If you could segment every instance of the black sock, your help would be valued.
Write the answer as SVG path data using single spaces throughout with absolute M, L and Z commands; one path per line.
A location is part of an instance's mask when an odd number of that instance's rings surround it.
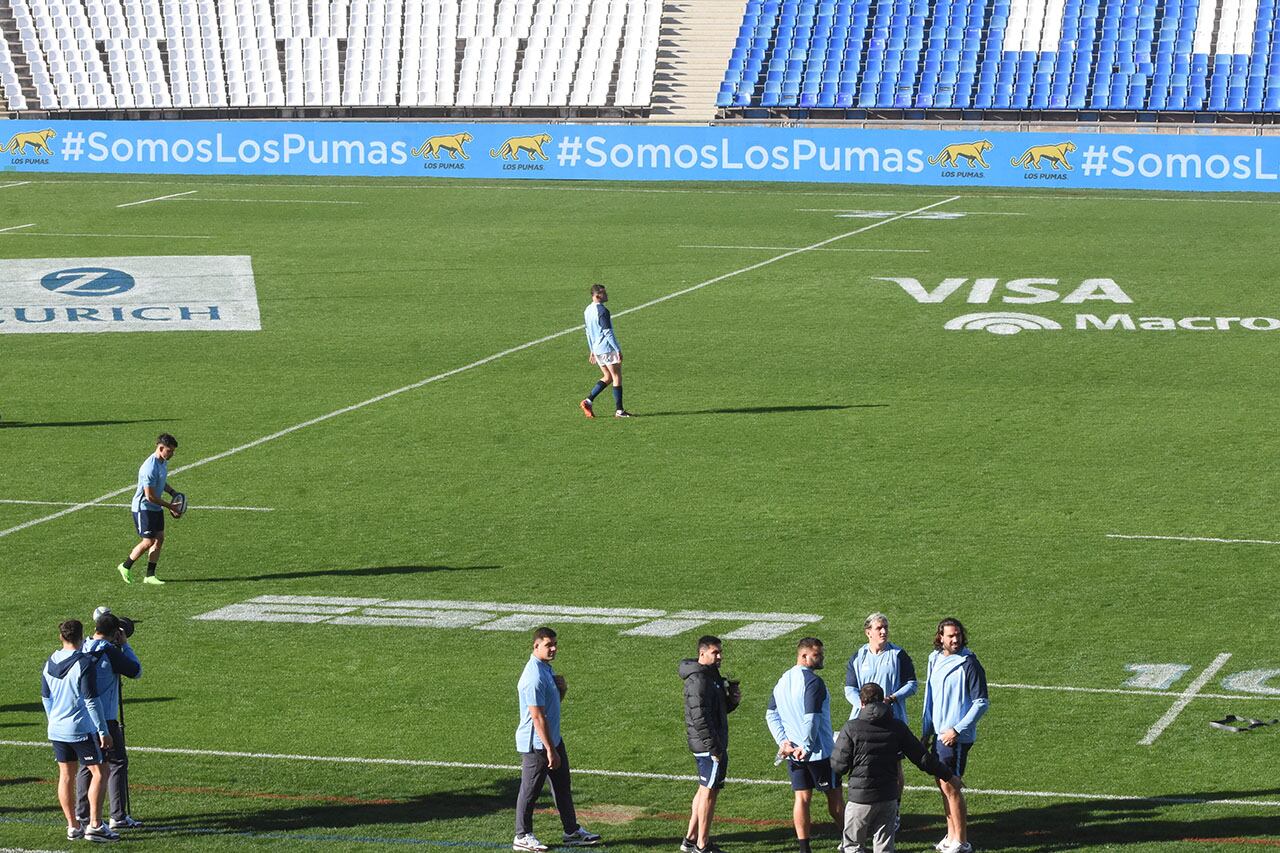
M 134 558 L 126 558 L 123 562 L 123 564 L 126 569 L 130 569 L 135 562 Z
M 156 573 L 157 562 L 153 561 L 149 561 L 147 565 L 147 576 L 154 576 Z
M 588 401 L 593 401 L 597 395 L 607 387 L 603 381 L 597 381 L 590 392 L 587 398 Z
M 810 840 L 806 838 L 804 839 L 797 839 L 797 841 L 800 853 L 811 853 Z
M 623 410 L 623 392 L 621 386 L 613 386 L 613 394 L 616 404 L 616 410 Z

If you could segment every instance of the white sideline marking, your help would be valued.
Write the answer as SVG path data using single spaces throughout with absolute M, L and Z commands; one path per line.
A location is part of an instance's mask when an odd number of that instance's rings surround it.
M 895 213 L 899 211 L 885 211 L 861 209 L 845 209 L 797 209 L 796 212 L 814 212 L 856 214 L 878 215 Z M 1025 216 L 1029 214 L 1021 212 L 997 211 L 949 211 L 955 215 L 963 216 L 984 215 Z
M 69 237 L 90 238 L 133 239 L 213 239 L 210 235 L 177 235 L 155 234 L 110 234 L 88 233 L 61 233 L 39 232 L 23 232 L 21 233 L 11 233 L 7 236 L 36 237 L 52 237 L 65 238 Z M 0 229 L 1 234 L 11 229 Z
M 990 688 L 1032 690 L 1077 693 L 1086 693 L 1169 697 L 1179 694 L 1169 690 L 1129 689 L 1117 688 L 1097 688 L 1045 685 L 1013 684 L 1001 684 L 989 683 Z M 1194 698 L 1201 699 L 1240 700 L 1244 701 L 1267 700 L 1280 700 L 1280 695 L 1262 694 L 1231 694 L 1197 693 Z
M 202 505 L 190 505 L 187 509 L 263 512 L 273 512 L 275 508 L 239 506 Z M 0 504 L 25 505 L 71 506 L 77 506 L 75 502 L 6 499 L 0 499 Z M 124 503 L 97 503 L 93 506 L 116 508 L 128 508 L 132 504 Z
M 520 771 L 519 765 L 413 759 L 373 758 L 338 756 L 318 756 L 237 751 L 130 746 L 129 750 L 144 753 L 203 757 L 238 758 L 384 766 L 427 767 L 449 769 L 472 769 Z M 1131 801 L 1176 804 L 1232 805 L 1280 807 L 1280 800 L 1263 800 L 1159 797 L 1071 792 L 1037 791 L 971 788 L 966 786 L 966 794 L 1107 801 Z M 690 775 L 575 768 L 573 774 L 616 778 L 692 782 L 697 777 Z M 739 784 L 781 786 L 791 784 L 788 779 L 729 778 L 729 782 Z M 0 746 L 48 748 L 48 741 L 33 742 L 0 740 Z M 923 792 L 937 792 L 936 786 L 908 786 L 908 790 Z
M 1231 657 L 1231 653 L 1221 653 L 1196 679 L 1181 695 L 1171 708 L 1150 729 L 1144 739 L 1139 742 L 1140 745 L 1151 745 L 1160 735 L 1177 717 L 1196 696 L 1198 692 L 1225 664 Z
M 1106 534 L 1106 538 L 1132 540 L 1156 540 L 1202 542 L 1234 544 L 1251 544 L 1280 545 L 1280 541 L 1253 539 L 1233 539 L 1229 538 L 1146 535 Z
M 192 190 L 184 192 L 127 203 L 116 205 L 117 208 L 124 208 L 148 203 L 176 198 L 193 194 L 199 190 Z
M 0 185 L 0 189 L 4 189 L 17 187 L 27 185 L 33 183 L 30 181 L 21 181 L 19 182 L 13 182 Z
M 368 203 L 363 201 L 337 200 L 313 200 L 291 199 L 259 199 L 237 198 L 212 198 L 207 197 L 198 199 L 183 198 L 182 201 L 205 203 L 210 202 L 264 203 L 283 204 L 325 204 L 348 205 L 363 205 Z
M 470 363 L 291 426 L 214 455 L 180 467 L 171 472 L 175 475 L 261 445 L 300 430 L 484 365 L 516 353 L 582 330 L 583 326 L 579 324 L 515 346 Z M 823 240 L 801 249 L 792 250 L 765 260 L 615 313 L 620 317 L 654 306 L 748 272 L 754 271 L 801 253 L 815 250 L 842 239 L 860 234 L 912 215 L 958 200 L 961 196 L 953 196 L 888 219 L 880 220 L 851 231 Z M 0 538 L 102 502 L 135 489 L 137 485 L 129 485 L 93 499 L 46 516 L 28 521 L 0 531 Z
M 796 247 L 762 246 L 701 245 L 682 245 L 678 248 L 691 249 L 757 250 L 780 251 L 795 251 Z M 812 251 L 829 252 L 896 253 L 929 253 L 928 249 L 863 248 L 847 249 L 835 248 L 837 249 L 820 249 Z
M 27 228 L 34 227 L 37 223 L 31 223 L 22 225 L 12 226 L 4 228 L 0 228 L 0 233 L 8 232 L 12 232 Z

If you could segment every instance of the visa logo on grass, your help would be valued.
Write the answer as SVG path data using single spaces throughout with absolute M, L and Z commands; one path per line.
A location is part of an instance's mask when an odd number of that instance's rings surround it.
M 144 256 L 138 257 L 68 258 L 0 260 L 0 334 L 75 332 L 206 331 L 260 331 L 260 317 L 251 259 L 247 256 Z

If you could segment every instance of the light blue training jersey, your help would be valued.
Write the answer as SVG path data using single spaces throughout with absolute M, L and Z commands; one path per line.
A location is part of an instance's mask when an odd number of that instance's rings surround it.
M 106 716 L 101 710 L 94 658 L 77 650 L 61 649 L 52 654 L 43 668 L 41 676 L 41 699 L 48 721 L 47 736 L 50 741 L 77 742 L 85 740 L 95 734 L 107 734 Z
M 80 649 L 87 654 L 97 653 L 96 674 L 100 709 L 107 720 L 119 720 L 120 690 L 118 676 L 123 675 L 130 678 L 138 678 L 141 674 L 141 666 L 136 654 L 126 641 L 118 651 L 110 646 L 107 640 L 99 638 L 87 638 Z M 121 664 L 130 664 L 130 668 L 118 671 L 112 658 L 113 654 L 123 659 Z
M 162 495 L 167 479 L 167 461 L 161 459 L 153 453 L 140 466 L 138 474 L 138 485 L 131 503 L 131 511 L 135 512 L 146 511 L 161 511 L 163 507 L 145 499 L 144 487 L 150 486 L 157 495 Z
M 967 648 L 950 655 L 945 655 L 938 649 L 929 656 L 923 707 L 922 738 L 955 728 L 959 742 L 971 744 L 976 740 L 976 724 L 989 708 L 988 690 L 985 670 L 972 652 Z
M 604 304 L 593 302 L 584 310 L 584 324 L 589 348 L 591 353 L 598 356 L 610 352 L 620 352 L 620 347 L 614 334 L 610 312 Z
M 850 719 L 856 716 L 862 705 L 859 693 L 861 687 L 868 683 L 876 683 L 884 690 L 886 698 L 890 700 L 894 717 L 907 724 L 905 702 L 906 698 L 916 693 L 918 687 L 913 663 L 909 655 L 900 647 L 890 642 L 879 654 L 872 653 L 869 642 L 863 646 L 849 660 L 846 673 L 845 694 L 852 707 Z
M 530 706 L 541 707 L 545 715 L 548 734 L 553 741 L 552 747 L 559 746 L 562 739 L 560 733 L 561 703 L 559 691 L 554 680 L 554 670 L 550 665 L 531 654 L 518 683 L 518 694 L 520 705 L 520 722 L 516 732 L 516 747 L 518 752 L 531 752 L 543 750 L 545 746 L 533 725 Z
M 834 747 L 834 736 L 830 713 L 830 696 L 825 683 L 810 668 L 797 664 L 782 675 L 771 694 L 765 717 L 771 733 L 779 747 L 785 741 L 801 746 L 806 752 L 805 760 L 815 761 L 831 757 Z

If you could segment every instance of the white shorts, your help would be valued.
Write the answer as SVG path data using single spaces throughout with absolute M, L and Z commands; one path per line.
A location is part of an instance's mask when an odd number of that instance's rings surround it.
M 622 355 L 620 351 L 608 351 L 601 354 L 592 354 L 590 359 L 592 363 L 602 366 L 620 364 L 622 360 Z

